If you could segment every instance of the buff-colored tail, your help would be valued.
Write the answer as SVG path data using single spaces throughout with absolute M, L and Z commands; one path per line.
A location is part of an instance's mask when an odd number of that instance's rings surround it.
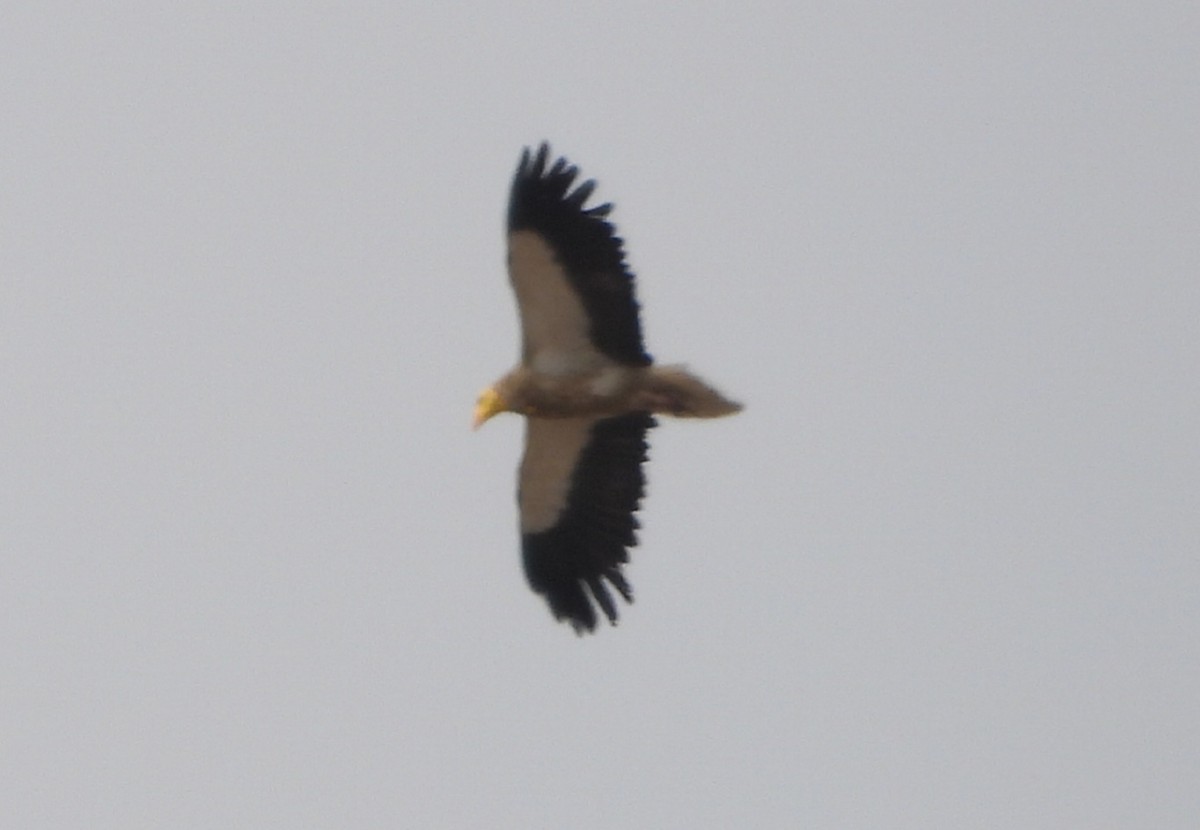
M 725 397 L 721 393 L 681 366 L 653 366 L 649 369 L 645 392 L 648 398 L 648 408 L 653 412 L 688 418 L 715 418 L 734 414 L 742 410 L 742 405 Z

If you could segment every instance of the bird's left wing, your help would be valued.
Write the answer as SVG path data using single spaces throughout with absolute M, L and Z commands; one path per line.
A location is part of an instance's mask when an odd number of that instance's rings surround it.
M 525 454 L 520 468 L 518 497 L 525 573 L 532 589 L 545 597 L 556 619 L 567 619 L 578 632 L 594 630 L 597 620 L 593 600 L 613 624 L 617 621 L 617 607 L 608 589 L 612 585 L 629 603 L 633 594 L 620 569 L 628 560 L 627 548 L 636 545 L 637 511 L 644 488 L 642 465 L 647 456 L 646 434 L 656 421 L 645 412 L 605 419 L 527 419 Z
M 555 374 L 587 369 L 603 358 L 625 365 L 644 366 L 652 362 L 644 349 L 633 277 L 625 263 L 622 242 L 607 219 L 611 204 L 584 207 L 595 186 L 590 180 L 574 186 L 579 171 L 562 157 L 549 164 L 550 149 L 544 142 L 534 155 L 525 149 L 513 181 L 508 214 L 508 263 L 510 279 L 517 297 L 522 327 L 524 361 L 540 371 Z

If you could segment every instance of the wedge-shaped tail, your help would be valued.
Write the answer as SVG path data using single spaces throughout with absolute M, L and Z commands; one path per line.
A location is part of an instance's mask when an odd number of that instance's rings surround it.
M 685 418 L 716 418 L 734 414 L 742 410 L 742 405 L 727 398 L 714 388 L 681 366 L 651 366 L 648 371 L 641 393 L 646 396 L 644 404 L 649 411 Z

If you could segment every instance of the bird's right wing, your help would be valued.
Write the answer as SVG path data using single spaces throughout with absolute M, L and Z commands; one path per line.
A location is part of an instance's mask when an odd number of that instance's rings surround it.
M 520 467 L 518 496 L 524 569 L 531 588 L 545 597 L 556 619 L 567 619 L 578 632 L 594 630 L 597 620 L 593 600 L 613 624 L 617 621 L 617 607 L 608 589 L 610 583 L 629 603 L 633 594 L 620 569 L 628 560 L 628 548 L 636 545 L 637 511 L 644 489 L 643 463 L 647 456 L 646 434 L 656 421 L 644 412 L 605 419 L 527 419 L 525 454 Z

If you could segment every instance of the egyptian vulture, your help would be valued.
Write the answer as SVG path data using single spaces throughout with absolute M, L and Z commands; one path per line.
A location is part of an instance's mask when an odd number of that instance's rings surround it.
M 475 428 L 502 411 L 526 416 L 525 452 L 519 469 L 518 501 L 524 570 L 531 589 L 545 597 L 555 618 L 569 621 L 577 633 L 594 630 L 598 620 L 593 601 L 614 625 L 619 615 L 609 585 L 630 603 L 632 591 L 621 570 L 636 539 L 637 512 L 643 492 L 648 430 L 656 424 L 654 414 L 709 419 L 739 412 L 741 407 L 680 366 L 656 366 L 644 349 L 632 274 L 625 263 L 621 240 L 607 220 L 612 205 L 585 206 L 596 184 L 591 179 L 574 187 L 578 169 L 560 157 L 550 165 L 550 148 L 544 142 L 534 155 L 525 148 L 513 180 L 507 220 L 508 272 L 518 305 L 523 340 L 520 364 L 480 394 L 474 413 Z

